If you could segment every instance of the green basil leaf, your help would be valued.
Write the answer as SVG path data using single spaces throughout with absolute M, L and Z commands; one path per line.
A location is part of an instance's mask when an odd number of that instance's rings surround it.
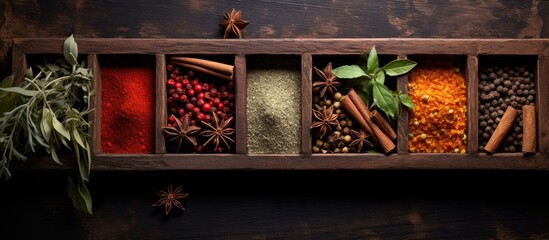
M 379 67 L 379 61 L 375 46 L 373 46 L 368 57 L 367 64 L 368 62 L 368 73 L 373 74 Z
M 11 92 L 30 97 L 32 97 L 38 94 L 40 92 L 36 90 L 28 90 L 17 87 L 9 87 L 7 88 L 0 88 L 0 91 Z
M 361 77 L 349 79 L 340 79 L 340 83 L 341 82 L 343 87 L 348 88 L 352 88 L 370 80 L 371 79 L 365 76 L 363 76 Z
M 368 52 L 364 51 L 361 55 L 357 63 L 357 64 L 364 72 L 368 72 Z
M 397 59 L 392 61 L 383 67 L 386 73 L 390 76 L 396 76 L 404 74 L 408 72 L 412 69 L 417 65 L 417 63 L 407 59 Z
M 366 105 L 367 106 L 369 106 L 371 101 L 370 99 L 370 95 L 365 91 L 364 91 L 362 87 L 358 87 L 360 88 L 355 88 L 355 90 L 357 94 Z
M 344 65 L 339 67 L 332 70 L 332 73 L 336 75 L 339 78 L 351 79 L 366 76 L 368 75 L 357 65 Z
M 373 82 L 373 89 L 372 87 L 373 95 L 373 99 L 375 104 L 383 111 L 389 116 L 394 118 L 396 115 L 396 111 L 394 101 L 395 100 L 392 93 L 386 86 L 382 84 L 377 82 Z
M 63 53 L 66 60 L 70 65 L 75 65 L 77 64 L 78 50 L 77 44 L 74 39 L 73 35 L 69 36 L 64 42 L 64 44 Z
M 405 106 L 411 109 L 414 109 L 415 107 L 415 106 L 408 94 L 400 94 L 399 97 L 401 103 Z
M 393 100 L 395 112 L 395 118 L 399 116 L 400 112 L 400 103 L 398 94 L 397 94 L 393 92 Z
M 379 71 L 376 75 L 374 79 L 375 79 L 375 81 L 380 83 L 383 84 L 384 84 L 385 78 L 385 73 L 383 71 Z

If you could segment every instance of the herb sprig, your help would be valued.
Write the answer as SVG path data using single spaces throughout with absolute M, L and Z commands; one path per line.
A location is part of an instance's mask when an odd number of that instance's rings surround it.
M 408 94 L 399 93 L 392 91 L 385 86 L 385 75 L 394 76 L 405 74 L 415 67 L 418 64 L 408 59 L 395 59 L 384 66 L 380 68 L 379 61 L 375 46 L 373 46 L 369 54 L 365 52 L 361 55 L 357 64 L 353 65 L 344 65 L 334 69 L 332 72 L 340 79 L 348 79 L 342 83 L 354 88 L 357 93 L 367 105 L 375 105 L 391 118 L 396 118 L 399 114 L 400 104 L 412 109 L 415 107 Z
M 65 59 L 60 59 L 54 64 L 47 64 L 38 67 L 39 71 L 35 76 L 31 67 L 27 70 L 23 82 L 13 88 L 13 76 L 6 77 L 0 84 L 0 152 L 2 156 L 0 162 L 0 176 L 9 179 L 11 175 L 10 164 L 13 159 L 25 161 L 30 153 L 38 153 L 45 150 L 57 164 L 62 164 L 57 154 L 62 148 L 74 150 L 79 172 L 77 180 L 69 177 L 68 193 L 76 209 L 92 214 L 92 203 L 90 193 L 85 184 L 89 179 L 91 164 L 91 151 L 88 141 L 88 130 L 91 125 L 87 118 L 88 114 L 92 111 L 90 98 L 94 95 L 91 85 L 91 73 L 84 61 L 78 65 L 78 47 L 72 35 L 65 40 L 63 54 Z

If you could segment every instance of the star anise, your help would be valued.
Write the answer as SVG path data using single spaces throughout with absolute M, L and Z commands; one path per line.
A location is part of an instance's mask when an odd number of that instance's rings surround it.
M 353 140 L 349 146 L 352 146 L 357 145 L 357 152 L 361 152 L 362 149 L 364 144 L 369 145 L 367 146 L 373 147 L 373 144 L 367 139 L 370 137 L 365 131 L 361 129 L 360 131 L 352 130 L 351 131 L 351 135 L 356 139 L 354 140 Z
M 314 110 L 313 109 L 313 114 L 315 119 L 311 126 L 311 129 L 316 128 L 320 128 L 320 138 L 322 138 L 326 133 L 328 129 L 331 131 L 331 126 L 335 126 L 339 123 L 336 121 L 338 117 L 338 114 L 334 114 L 333 111 L 334 110 L 333 106 L 328 107 L 330 108 L 323 107 L 322 111 Z
M 155 207 L 165 205 L 165 214 L 168 215 L 172 208 L 172 206 L 175 206 L 183 211 L 185 211 L 185 210 L 182 205 L 179 201 L 179 199 L 182 199 L 188 196 L 188 193 L 182 193 L 183 187 L 182 185 L 174 190 L 176 191 L 172 191 L 172 187 L 170 184 L 167 191 L 159 191 L 155 194 L 161 197 L 156 203 L 151 206 Z
M 336 147 L 337 147 L 340 142 L 342 142 L 342 138 L 341 135 L 337 135 L 334 133 L 333 133 L 329 135 L 327 141 L 331 146 Z
M 226 38 L 232 33 L 234 33 L 238 38 L 242 38 L 241 28 L 242 29 L 244 29 L 249 23 L 249 21 L 242 20 L 241 17 L 241 10 L 237 11 L 233 8 L 230 14 L 228 12 L 224 12 L 224 19 L 219 23 L 219 27 L 224 28 L 225 28 L 224 37 L 225 38 Z
M 314 69 L 317 74 L 321 79 L 320 81 L 315 81 L 313 84 L 314 87 L 318 86 L 322 87 L 321 91 L 320 92 L 320 97 L 323 97 L 327 91 L 331 94 L 332 94 L 337 91 L 337 87 L 341 86 L 341 84 L 337 79 L 337 78 L 332 72 L 332 66 L 331 61 L 324 69 L 323 71 L 315 67 L 314 68 Z
M 168 141 L 177 141 L 178 146 L 176 152 L 179 152 L 182 146 L 187 142 L 191 143 L 194 147 L 197 145 L 195 134 L 202 128 L 190 125 L 190 119 L 188 115 L 185 115 L 184 121 L 182 122 L 176 117 L 172 115 L 175 119 L 176 123 L 175 127 L 163 127 L 163 131 L 168 137 Z
M 202 130 L 201 135 L 209 138 L 203 145 L 205 146 L 212 141 L 215 145 L 214 151 L 218 148 L 220 142 L 222 141 L 229 150 L 230 148 L 228 141 L 235 143 L 235 141 L 229 137 L 236 131 L 232 128 L 228 128 L 230 124 L 233 119 L 233 116 L 225 120 L 220 121 L 216 114 L 213 114 L 213 125 L 209 123 L 202 121 L 202 125 L 203 124 L 211 129 L 207 130 Z

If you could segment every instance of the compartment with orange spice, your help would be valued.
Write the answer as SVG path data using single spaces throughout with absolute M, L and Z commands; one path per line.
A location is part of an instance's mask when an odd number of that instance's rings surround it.
M 467 153 L 467 119 L 466 76 L 465 72 L 466 60 L 464 56 L 438 56 L 411 56 L 418 62 L 418 66 L 409 73 L 408 80 L 408 93 L 415 105 L 415 109 L 409 112 L 408 119 L 409 136 L 408 151 L 412 153 Z

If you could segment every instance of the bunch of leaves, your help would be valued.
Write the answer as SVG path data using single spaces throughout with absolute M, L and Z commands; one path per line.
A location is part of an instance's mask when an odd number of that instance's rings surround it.
M 408 95 L 390 90 L 385 84 L 386 75 L 393 76 L 398 76 L 407 73 L 418 64 L 408 59 L 396 59 L 388 63 L 384 66 L 380 67 L 379 61 L 375 46 L 374 45 L 369 53 L 365 52 L 361 55 L 357 64 L 353 65 L 344 65 L 337 68 L 333 69 L 333 73 L 339 78 L 348 80 L 343 82 L 346 86 L 354 88 L 357 93 L 365 103 L 371 107 L 376 106 L 388 116 L 395 119 L 399 114 L 401 104 L 409 108 L 413 109 L 414 105 Z
M 91 195 L 84 183 L 89 181 L 91 162 L 91 150 L 88 141 L 88 130 L 92 124 L 86 119 L 91 110 L 90 105 L 90 99 L 94 93 L 91 87 L 91 73 L 83 61 L 80 65 L 77 61 L 78 53 L 77 45 L 72 35 L 65 40 L 63 54 L 65 59 L 61 59 L 52 64 L 36 67 L 40 70 L 34 75 L 32 67 L 27 70 L 23 80 L 18 86 L 13 86 L 13 76 L 9 76 L 1 82 L 0 91 L 0 151 L 2 155 L 0 162 L 0 177 L 7 179 L 11 176 L 10 165 L 12 160 L 26 161 L 30 154 L 47 152 L 56 163 L 61 164 L 57 153 L 63 149 L 74 150 L 78 169 L 78 176 L 76 180 L 69 176 L 68 187 L 68 193 L 76 209 L 92 214 Z

